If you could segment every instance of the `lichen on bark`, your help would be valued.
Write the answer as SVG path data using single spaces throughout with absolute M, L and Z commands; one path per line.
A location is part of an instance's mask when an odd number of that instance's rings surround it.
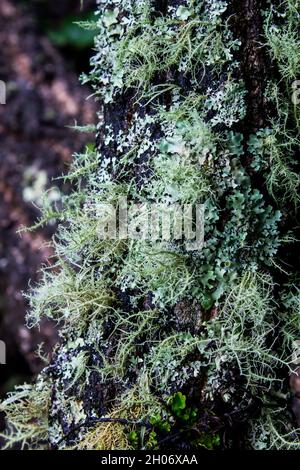
M 90 76 L 83 79 L 91 81 L 101 105 L 96 149 L 89 148 L 77 162 L 69 178 L 78 180 L 74 193 L 66 199 L 60 214 L 61 226 L 56 240 L 57 272 L 45 273 L 44 283 L 32 293 L 29 320 L 32 325 L 45 313 L 60 322 L 62 343 L 43 373 L 43 385 L 50 390 L 49 445 L 54 448 L 134 449 L 254 448 L 300 448 L 287 377 L 296 373 L 295 342 L 299 333 L 299 295 L 295 265 L 287 270 L 284 262 L 289 258 L 278 256 L 283 245 L 292 253 L 295 233 L 290 230 L 294 225 L 299 175 L 296 160 L 299 127 L 297 114 L 289 96 L 291 74 L 281 79 L 281 69 L 288 57 L 277 57 L 274 50 L 278 36 L 290 34 L 296 42 L 299 6 L 291 2 L 169 0 L 164 2 L 119 0 L 99 0 L 97 21 L 99 32 Z M 202 250 L 188 252 L 181 241 L 117 240 L 99 240 L 97 206 L 104 203 L 116 204 L 120 195 L 132 203 L 156 202 L 161 204 L 198 203 L 205 206 L 205 242 Z M 298 73 L 297 62 L 293 60 L 294 74 Z

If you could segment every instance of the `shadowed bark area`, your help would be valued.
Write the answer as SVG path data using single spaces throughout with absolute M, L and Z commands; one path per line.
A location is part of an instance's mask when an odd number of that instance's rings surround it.
M 240 51 L 241 59 L 241 73 L 246 85 L 248 91 L 247 102 L 247 115 L 245 119 L 245 129 L 249 134 L 256 131 L 265 124 L 266 102 L 264 95 L 268 74 L 268 68 L 269 62 L 266 49 L 263 45 L 263 36 L 264 32 L 263 25 L 262 10 L 267 7 L 267 3 L 263 0 L 248 0 L 243 2 L 234 1 L 230 8 L 233 14 L 232 23 L 236 31 L 242 42 L 242 46 Z

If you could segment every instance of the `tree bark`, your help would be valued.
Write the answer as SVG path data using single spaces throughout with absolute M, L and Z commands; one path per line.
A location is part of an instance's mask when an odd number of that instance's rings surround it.
M 61 265 L 64 296 L 45 305 L 66 322 L 62 330 L 63 345 L 41 377 L 43 387 L 49 386 L 51 395 L 49 409 L 50 444 L 54 449 L 73 445 L 77 448 L 151 448 L 185 450 L 199 448 L 277 448 L 277 433 L 287 436 L 298 413 L 290 406 L 287 379 L 292 368 L 287 356 L 292 353 L 297 334 L 297 288 L 283 268 L 278 256 L 285 236 L 297 218 L 290 211 L 293 191 L 298 188 L 298 167 L 295 161 L 298 121 L 287 90 L 290 84 L 280 66 L 290 59 L 276 49 L 277 34 L 291 34 L 288 40 L 295 40 L 297 16 L 292 3 L 266 2 L 257 0 L 205 1 L 166 0 L 141 3 L 121 1 L 99 3 L 99 30 L 91 78 L 102 107 L 102 116 L 97 137 L 97 166 L 77 186 L 82 202 L 72 213 L 72 204 L 65 209 L 69 232 L 62 229 L 58 253 L 66 258 Z M 205 206 L 205 240 L 203 250 L 189 251 L 182 241 L 122 240 L 97 241 L 97 205 L 106 202 L 116 205 L 120 195 L 127 198 L 129 204 L 160 203 L 168 207 L 172 204 L 201 204 Z M 283 448 L 299 448 L 297 440 L 283 443 Z M 278 103 L 284 103 L 287 120 L 274 101 L 274 92 Z M 125 424 L 135 422 L 134 431 Z M 107 220 L 100 214 L 100 224 Z M 144 434 L 139 428 L 145 423 Z

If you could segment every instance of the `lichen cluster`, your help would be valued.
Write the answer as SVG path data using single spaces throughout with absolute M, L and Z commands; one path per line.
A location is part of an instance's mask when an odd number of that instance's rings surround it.
M 295 342 L 299 337 L 300 300 L 295 267 L 285 252 L 293 253 L 296 235 L 299 176 L 296 158 L 299 132 L 299 109 L 291 101 L 291 81 L 300 76 L 299 1 L 269 1 L 267 10 L 262 12 L 264 27 L 260 39 L 271 71 L 265 82 L 264 99 L 267 115 L 263 127 L 248 126 L 249 94 L 243 73 L 243 42 L 233 20 L 236 1 L 194 0 L 161 2 L 121 0 L 99 0 L 95 26 L 99 30 L 91 74 L 83 79 L 92 84 L 101 106 L 96 148 L 89 146 L 83 155 L 75 155 L 73 167 L 66 177 L 75 184 L 74 193 L 64 197 L 62 208 L 46 205 L 42 222 L 55 218 L 62 222 L 54 243 L 56 251 L 56 268 L 44 271 L 44 280 L 30 295 L 29 327 L 35 326 L 44 314 L 60 323 L 61 343 L 40 379 L 27 390 L 25 400 L 33 400 L 41 385 L 52 396 L 46 412 L 49 445 L 60 448 L 117 449 L 174 447 L 209 448 L 239 446 L 245 448 L 300 448 L 299 436 L 288 404 L 290 395 L 288 380 L 295 368 Z M 205 208 L 205 243 L 202 250 L 187 251 L 182 241 L 104 240 L 99 238 L 99 203 L 116 204 L 121 195 L 134 203 L 203 204 Z M 40 423 L 41 410 L 31 409 L 21 418 L 31 429 L 23 435 L 15 418 L 18 402 L 20 413 L 25 406 L 18 394 L 1 405 L 13 426 L 7 443 L 27 442 L 30 447 L 40 447 L 45 437 L 45 425 Z

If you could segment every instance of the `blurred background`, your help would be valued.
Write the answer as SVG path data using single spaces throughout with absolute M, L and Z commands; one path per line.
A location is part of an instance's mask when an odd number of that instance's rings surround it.
M 23 226 L 31 226 L 38 218 L 42 192 L 50 189 L 50 197 L 59 198 L 59 190 L 68 191 L 57 178 L 67 171 L 74 152 L 79 152 L 94 139 L 92 135 L 77 132 L 67 126 L 93 124 L 96 120 L 95 104 L 92 99 L 86 100 L 91 93 L 90 88 L 80 85 L 79 75 L 89 69 L 89 59 L 92 54 L 94 32 L 83 30 L 73 22 L 87 20 L 95 9 L 95 0 L 78 0 L 34 0 L 30 1 L 0 0 L 0 79 L 6 83 L 7 90 L 6 105 L 0 105 L 0 339 L 7 344 L 7 365 L 0 365 L 0 399 L 17 384 L 30 381 L 43 365 L 36 354 L 37 344 L 44 343 L 43 349 L 48 352 L 57 341 L 56 327 L 48 321 L 43 321 L 39 328 L 29 330 L 25 327 L 26 301 L 22 294 L 38 281 L 40 265 L 51 262 L 52 251 L 49 242 L 55 230 L 54 225 L 31 232 L 16 233 Z

